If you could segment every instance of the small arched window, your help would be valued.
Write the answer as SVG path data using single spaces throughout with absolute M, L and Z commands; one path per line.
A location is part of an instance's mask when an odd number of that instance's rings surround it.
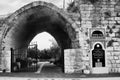
M 100 38 L 104 37 L 103 33 L 101 31 L 97 30 L 98 31 L 94 31 L 92 34 L 92 37 L 96 38 Z

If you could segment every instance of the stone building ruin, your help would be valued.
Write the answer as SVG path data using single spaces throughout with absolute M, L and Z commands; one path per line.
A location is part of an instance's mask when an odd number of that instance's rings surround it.
M 74 0 L 71 7 L 66 11 L 62 10 L 50 3 L 42 2 L 40 1 L 36 1 L 24 6 L 15 12 L 11 14 L 7 17 L 1 19 L 0 22 L 0 70 L 2 71 L 3 66 L 9 73 L 11 70 L 11 53 L 10 48 L 18 48 L 23 47 L 28 45 L 33 37 L 37 34 L 43 31 L 46 31 L 50 33 L 55 38 L 62 49 L 63 53 L 62 54 L 62 58 L 64 58 L 64 72 L 67 73 L 90 73 L 94 74 L 113 73 L 120 73 L 120 1 L 118 0 Z

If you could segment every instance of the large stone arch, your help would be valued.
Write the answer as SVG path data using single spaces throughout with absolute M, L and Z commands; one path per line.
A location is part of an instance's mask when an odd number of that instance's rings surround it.
M 9 38 L 10 36 L 10 34 L 7 34 L 11 32 L 11 31 L 15 31 L 11 29 L 13 29 L 19 25 L 19 27 L 21 27 L 20 25 L 26 26 L 26 23 L 28 23 L 27 21 L 29 18 L 29 23 L 35 23 L 33 22 L 39 23 L 37 22 L 38 20 L 35 21 L 35 19 L 41 19 L 41 21 L 43 21 L 42 19 L 48 18 L 51 19 L 51 23 L 52 25 L 56 25 L 59 26 L 60 25 L 57 25 L 58 24 L 57 22 L 58 19 L 58 22 L 60 21 L 62 23 L 59 23 L 60 24 L 62 25 L 59 27 L 62 27 L 60 28 L 66 32 L 71 40 L 75 40 L 75 28 L 76 27 L 72 26 L 73 22 L 65 12 L 53 5 L 54 4 L 38 1 L 37 2 L 33 2 L 21 8 L 14 13 L 12 14 L 7 18 L 5 23 L 3 25 L 4 29 L 3 33 L 4 32 L 2 36 L 3 36 L 2 39 L 3 43 L 1 44 L 5 44 L 5 40 Z M 55 24 L 53 23 L 57 23 L 57 24 Z M 18 31 L 20 30 L 15 30 L 17 31 Z M 50 32 L 51 34 L 53 33 L 51 32 Z M 35 10 L 40 10 L 38 11 Z M 47 11 L 44 10 L 49 10 Z M 39 16 L 38 14 L 39 11 Z M 42 25 L 44 25 L 43 23 Z M 7 42 L 9 42 L 8 40 Z M 42 12 L 44 13 L 41 13 Z M 52 19 L 53 18 L 55 19 Z M 53 34 L 54 36 L 54 33 Z M 72 48 L 72 45 L 71 46 Z
M 75 22 L 67 15 L 67 13 L 53 5 L 54 4 L 38 1 L 34 2 L 33 2 L 21 8 L 12 14 L 8 17 L 3 25 L 4 28 L 2 32 L 1 45 L 1 50 L 3 54 L 4 54 L 10 51 L 10 48 L 21 48 L 27 46 L 29 46 L 28 45 L 34 36 L 41 32 L 45 31 L 51 34 L 57 41 L 60 46 L 61 46 L 62 50 L 70 48 L 74 48 L 74 41 L 76 40 L 76 36 L 75 25 L 71 25 Z

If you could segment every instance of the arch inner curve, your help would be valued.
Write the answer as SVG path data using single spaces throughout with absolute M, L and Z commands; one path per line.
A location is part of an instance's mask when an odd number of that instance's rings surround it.
M 75 30 L 72 26 L 70 22 L 63 16 L 65 14 L 55 10 L 59 9 L 52 5 L 52 7 L 50 7 L 51 3 L 50 5 L 47 3 L 43 3 L 46 5 L 40 4 L 43 2 L 39 2 L 40 5 L 34 6 L 31 6 L 31 8 L 24 10 L 21 12 L 19 11 L 25 8 L 23 7 L 19 10 L 14 13 L 10 16 L 9 15 L 8 19 L 5 24 L 7 25 L 6 31 L 4 35 L 3 34 L 4 38 L 2 40 L 2 51 L 10 51 L 11 48 L 15 49 L 19 49 L 22 48 L 26 49 L 26 46 L 28 46 L 32 39 L 38 34 L 45 31 L 52 35 L 56 40 L 59 46 L 61 47 L 62 57 L 63 58 L 64 49 L 73 48 L 73 41 L 74 41 L 76 37 L 75 33 L 76 34 Z M 29 6 L 30 4 L 28 4 L 28 8 Z M 27 6 L 26 4 L 25 9 Z M 52 8 L 54 7 L 55 9 Z M 62 13 L 63 15 L 61 15 Z M 33 5 L 33 2 L 32 4 Z M 15 15 L 16 14 L 18 15 Z

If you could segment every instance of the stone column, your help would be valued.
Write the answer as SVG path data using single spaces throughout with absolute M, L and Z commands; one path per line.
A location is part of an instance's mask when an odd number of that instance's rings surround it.
M 3 51 L 2 56 L 2 71 L 5 72 L 11 72 L 11 51 Z

